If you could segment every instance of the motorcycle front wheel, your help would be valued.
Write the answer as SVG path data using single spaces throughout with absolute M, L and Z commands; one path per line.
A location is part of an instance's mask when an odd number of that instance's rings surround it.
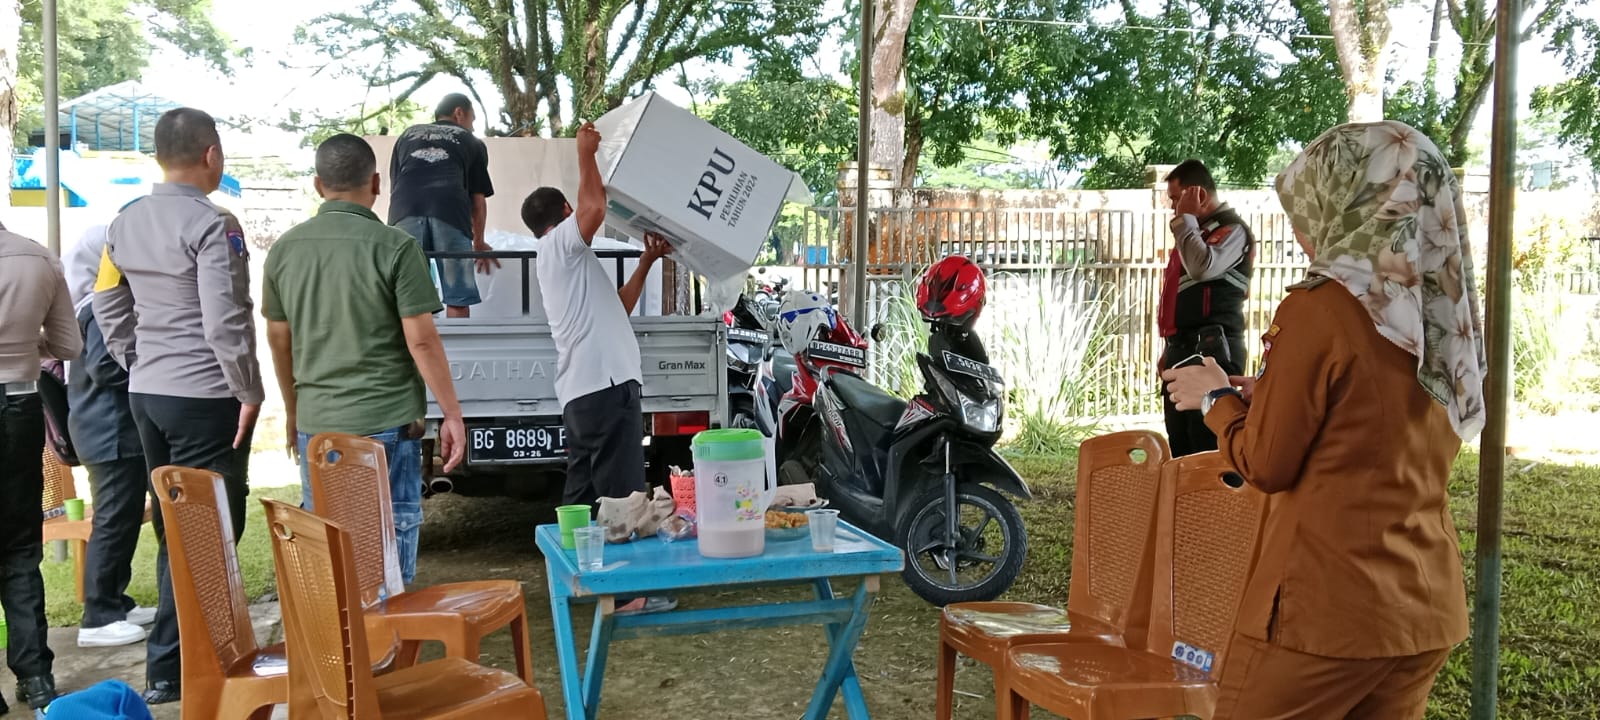
M 916 498 L 897 529 L 896 543 L 906 554 L 906 564 L 901 576 L 916 594 L 935 605 L 993 600 L 1009 589 L 1019 574 L 1027 553 L 1027 537 L 1022 517 L 1013 503 L 994 489 L 974 483 L 966 483 L 956 487 L 957 522 L 954 536 L 949 531 L 944 487 L 935 483 Z

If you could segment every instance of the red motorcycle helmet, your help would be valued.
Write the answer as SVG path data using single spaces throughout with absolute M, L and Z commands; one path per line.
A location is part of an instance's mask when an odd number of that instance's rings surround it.
M 967 327 L 978 317 L 984 306 L 986 294 L 986 278 L 979 266 L 963 256 L 955 255 L 936 262 L 923 274 L 916 291 L 916 306 L 926 321 L 958 327 Z

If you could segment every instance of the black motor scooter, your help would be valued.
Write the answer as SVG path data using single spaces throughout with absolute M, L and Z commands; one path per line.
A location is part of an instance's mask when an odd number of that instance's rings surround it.
M 757 300 L 742 293 L 736 305 L 723 316 L 727 327 L 727 381 L 729 404 L 730 428 L 759 428 L 756 403 L 770 402 L 767 394 L 770 381 L 764 377 L 772 345 L 769 336 L 765 310 Z
M 917 594 L 935 605 L 995 599 L 1013 585 L 1027 554 L 1027 537 L 1022 517 L 1010 498 L 1032 499 L 1023 478 L 992 449 L 1000 437 L 1003 413 L 1003 377 L 990 364 L 981 340 L 971 331 L 933 324 L 927 353 L 916 356 L 924 381 L 923 391 L 907 403 L 846 370 L 826 369 L 814 398 L 815 418 L 785 454 L 779 474 L 783 483 L 813 482 L 846 520 L 902 547 L 908 558 L 902 577 Z M 882 326 L 873 329 L 873 340 L 882 341 Z

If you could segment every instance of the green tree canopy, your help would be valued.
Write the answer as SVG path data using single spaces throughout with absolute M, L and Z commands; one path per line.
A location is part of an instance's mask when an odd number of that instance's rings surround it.
M 165 42 L 223 72 L 231 71 L 231 63 L 240 57 L 229 39 L 210 22 L 211 0 L 74 0 L 57 4 L 59 94 L 63 101 L 118 83 L 139 78 L 146 67 L 156 43 Z M 41 18 L 42 4 L 39 0 L 25 0 L 21 4 L 23 23 L 19 57 L 17 97 L 20 110 L 16 141 L 25 146 L 27 132 L 43 127 Z
M 480 101 L 491 90 L 504 99 L 499 131 L 510 135 L 571 134 L 575 120 L 595 118 L 651 85 L 660 76 L 694 60 L 729 60 L 738 49 L 759 57 L 813 55 L 822 22 L 818 13 L 825 0 L 788 0 L 772 4 L 738 0 L 373 0 L 356 12 L 325 15 L 300 32 L 300 40 L 319 49 L 334 62 L 347 62 L 346 72 L 361 74 L 373 88 L 398 88 L 397 101 L 403 101 L 435 77 L 459 80 Z
M 1256 183 L 1269 171 L 1268 162 L 1284 143 L 1307 141 L 1343 117 L 1344 99 L 1332 47 L 1296 36 L 1311 34 L 1299 17 L 1246 0 L 1167 3 L 1161 14 L 1143 15 L 1132 1 L 1109 7 L 1119 21 L 1107 22 L 1107 4 L 1082 0 L 923 0 L 909 46 L 908 74 L 913 92 L 907 144 L 912 153 L 928 152 L 937 165 L 949 166 L 988 128 L 1003 146 L 1028 137 L 1046 140 L 1063 167 L 1083 169 L 1085 187 L 1127 187 L 1142 184 L 1144 167 L 1196 157 L 1211 163 L 1237 182 Z M 982 21 L 954 17 L 1004 19 Z

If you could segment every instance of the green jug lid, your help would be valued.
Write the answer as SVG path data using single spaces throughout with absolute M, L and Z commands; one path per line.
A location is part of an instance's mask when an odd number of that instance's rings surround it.
M 743 429 L 716 429 L 703 431 L 695 435 L 692 441 L 692 450 L 696 460 L 719 461 L 738 461 L 761 460 L 765 458 L 764 435 L 758 430 L 745 428 Z

